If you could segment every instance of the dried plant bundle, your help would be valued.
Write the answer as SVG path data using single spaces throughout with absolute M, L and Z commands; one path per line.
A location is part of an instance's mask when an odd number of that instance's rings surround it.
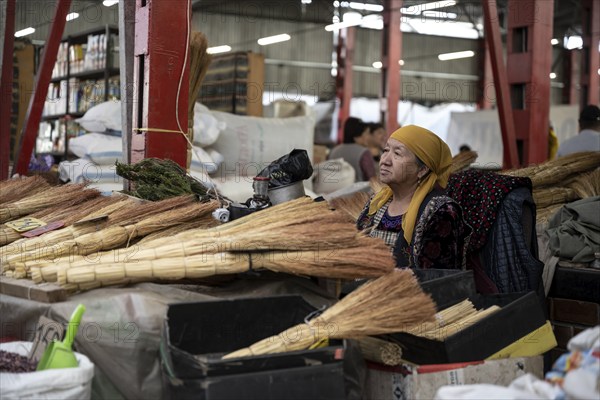
M 478 153 L 474 151 L 464 151 L 466 152 L 461 152 L 454 156 L 452 160 L 451 169 L 451 173 L 456 173 L 468 168 L 471 164 L 475 162 L 478 156 Z
M 596 168 L 596 169 L 592 171 L 585 174 L 579 175 L 568 185 L 571 188 L 578 194 L 580 198 L 585 198 L 592 197 L 600 195 L 600 168 Z
M 0 224 L 5 222 L 17 219 L 23 216 L 31 214 L 57 204 L 61 204 L 69 201 L 81 195 L 81 191 L 85 188 L 85 184 L 69 184 L 67 185 L 52 187 L 44 191 L 11 203 L 4 204 L 0 209 Z
M 199 203 L 195 201 L 193 196 L 180 196 L 157 202 L 138 205 L 134 216 L 130 216 L 126 221 L 136 220 L 140 222 L 124 226 L 114 221 L 103 229 L 90 232 L 78 236 L 69 241 L 63 243 L 59 246 L 53 246 L 51 254 L 53 258 L 49 258 L 47 253 L 42 257 L 36 257 L 29 252 L 26 256 L 24 261 L 22 253 L 20 263 L 15 265 L 26 272 L 31 266 L 44 263 L 51 263 L 58 258 L 65 255 L 69 258 L 76 256 L 83 256 L 103 250 L 113 249 L 126 244 L 136 238 L 166 227 L 184 222 L 210 212 L 217 207 L 217 203 Z M 121 209 L 110 216 L 109 221 L 115 213 L 122 215 Z M 43 254 L 38 252 L 38 256 Z
M 354 338 L 403 331 L 421 323 L 433 320 L 435 313 L 435 305 L 429 296 L 424 293 L 411 271 L 395 269 L 390 273 L 363 285 L 326 310 L 319 316 L 303 324 L 296 325 L 277 335 L 262 340 L 246 348 L 224 355 L 224 359 L 305 349 L 324 338 Z
M 0 208 L 6 203 L 12 203 L 40 192 L 48 190 L 50 186 L 44 178 L 37 176 L 15 178 L 3 181 L 0 181 Z
M 402 349 L 398 344 L 370 336 L 359 338 L 357 340 L 364 358 L 367 360 L 390 366 L 394 366 L 399 365 L 402 361 Z
M 596 168 L 600 165 L 600 152 L 580 152 L 561 157 L 541 164 L 519 169 L 502 171 L 501 173 L 505 175 L 524 177 L 528 177 L 532 180 L 532 184 L 534 188 L 549 186 L 566 181 L 573 177 Z
M 555 204 L 562 204 L 570 202 L 576 200 L 580 198 L 576 191 L 574 189 L 561 187 L 553 187 L 549 188 L 540 188 L 533 190 L 533 198 L 535 202 L 537 208 L 543 208 L 551 206 Z
M 335 209 L 338 209 L 347 213 L 350 217 L 353 222 L 356 222 L 370 197 L 369 193 L 363 192 L 358 192 L 351 195 L 332 199 L 329 202 L 330 206 Z
M 86 284 L 91 282 L 81 280 L 80 273 L 85 272 L 84 277 L 92 277 L 97 280 L 106 271 L 112 271 L 111 276 L 105 276 L 109 281 L 133 278 L 146 281 L 162 280 L 193 279 L 263 269 L 279 272 L 320 277 L 349 279 L 378 277 L 393 270 L 394 262 L 387 246 L 379 239 L 365 237 L 355 243 L 355 247 L 331 250 L 295 251 L 282 251 L 250 253 L 212 253 L 192 255 L 185 257 L 168 257 L 158 252 L 153 259 L 138 260 L 135 249 L 116 253 L 106 252 L 101 254 L 104 259 L 97 259 L 98 253 L 85 258 L 81 257 L 74 263 L 67 258 L 59 259 L 57 262 L 31 268 L 32 278 L 35 282 L 57 282 L 62 285 L 71 284 Z M 171 271 L 161 269 L 165 262 L 171 263 Z M 168 275 L 157 275 L 156 270 L 163 271 Z M 93 276 L 90 271 L 98 271 Z
M 542 224 L 542 225 L 546 224 L 551 217 L 563 206 L 567 203 L 558 203 L 541 209 L 537 209 L 536 212 L 536 224 Z
M 476 313 L 477 311 L 469 299 L 463 301 L 436 313 L 435 317 L 435 321 L 422 324 L 413 328 L 406 332 L 416 335 L 422 335 L 422 334 L 440 329 L 461 319 Z
M 477 322 L 500 310 L 500 307 L 495 305 L 483 310 L 479 310 L 476 312 L 468 315 L 452 323 L 431 331 L 421 333 L 418 335 L 432 340 L 443 341 L 449 337 L 471 326 Z

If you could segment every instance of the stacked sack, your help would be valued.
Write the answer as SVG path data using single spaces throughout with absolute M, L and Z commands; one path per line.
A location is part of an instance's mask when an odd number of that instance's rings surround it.
M 90 187 L 96 188 L 104 193 L 122 190 L 123 186 L 123 179 L 116 174 L 116 162 L 124 162 L 123 147 L 121 132 L 121 101 L 109 101 L 90 108 L 82 118 L 76 120 L 82 128 L 90 133 L 69 140 L 69 151 L 79 158 L 72 161 L 64 161 L 60 163 L 59 168 L 60 179 L 65 182 L 81 183 L 88 182 Z M 216 120 L 205 107 L 197 104 L 194 120 L 194 143 L 189 174 L 206 183 L 211 182 L 207 175 L 216 172 L 223 158 L 218 152 L 207 147 L 216 141 L 221 130 L 225 128 L 224 124 Z

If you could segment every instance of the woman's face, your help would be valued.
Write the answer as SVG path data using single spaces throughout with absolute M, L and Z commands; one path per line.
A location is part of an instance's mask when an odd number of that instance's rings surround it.
M 372 141 L 371 146 L 381 148 L 385 147 L 386 141 L 386 134 L 385 129 L 381 127 L 376 129 L 376 130 L 372 132 L 371 137 Z
M 382 183 L 387 184 L 405 185 L 409 186 L 417 183 L 419 176 L 419 168 L 415 154 L 411 151 L 403 144 L 395 139 L 389 138 L 384 148 L 381 156 L 379 165 L 380 169 L 380 179 Z

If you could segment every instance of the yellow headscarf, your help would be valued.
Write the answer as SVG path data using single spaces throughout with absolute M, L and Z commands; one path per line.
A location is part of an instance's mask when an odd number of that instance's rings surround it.
M 450 150 L 445 142 L 432 132 L 424 128 L 413 125 L 410 125 L 399 128 L 389 137 L 397 140 L 402 143 L 416 155 L 431 171 L 425 180 L 419 184 L 412 198 L 407 211 L 402 222 L 402 226 L 407 243 L 411 243 L 414 228 L 417 221 L 419 207 L 426 196 L 434 187 L 436 183 L 445 188 L 449 177 L 452 160 L 452 156 Z M 374 215 L 393 195 L 391 188 L 386 186 L 382 190 L 375 195 L 371 202 L 368 215 Z

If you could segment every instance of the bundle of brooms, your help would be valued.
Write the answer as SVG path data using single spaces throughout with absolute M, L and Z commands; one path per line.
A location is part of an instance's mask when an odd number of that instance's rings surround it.
M 137 238 L 179 223 L 189 221 L 211 212 L 218 207 L 218 203 L 198 203 L 193 196 L 181 196 L 157 202 L 142 204 L 136 207 L 136 216 L 130 215 L 125 219 L 112 217 L 112 224 L 101 230 L 85 234 L 80 236 L 53 248 L 52 256 L 56 258 L 67 255 L 68 258 L 85 256 L 99 251 L 112 249 L 127 245 Z M 41 266 L 45 264 L 55 265 L 58 263 L 35 257 L 37 252 L 21 254 L 21 261 L 15 264 L 15 269 L 21 269 L 16 275 L 21 276 L 35 266 Z M 12 265 L 8 261 L 9 268 Z
M 170 280 L 186 278 L 202 278 L 219 274 L 229 274 L 264 268 L 278 272 L 335 278 L 354 278 L 379 276 L 393 269 L 394 264 L 388 247 L 380 240 L 359 234 L 343 213 L 329 210 L 325 203 L 315 203 L 308 199 L 299 199 L 278 205 L 212 229 L 185 232 L 174 237 L 157 239 L 136 248 L 136 252 L 125 262 L 115 263 L 113 252 L 105 252 L 92 255 L 93 263 L 81 257 L 58 259 L 55 263 L 39 264 L 32 272 L 33 281 L 57 281 L 63 285 L 89 285 L 91 280 L 110 282 L 130 279 L 138 281 Z
M 67 185 L 51 187 L 43 192 L 39 192 L 11 203 L 4 203 L 0 209 L 0 224 L 17 219 L 23 216 L 31 214 L 52 206 L 59 204 L 67 203 L 72 200 L 81 196 L 81 191 L 85 189 L 86 184 L 69 184 Z
M 114 217 L 119 215 L 119 211 L 124 209 L 126 213 L 133 213 L 139 203 L 133 199 L 125 196 L 104 197 L 96 206 L 100 209 L 93 210 L 87 215 L 73 224 L 59 230 L 48 232 L 38 237 L 27 239 L 24 238 L 7 245 L 0 248 L 0 262 L 3 272 L 15 269 L 15 263 L 27 261 L 29 259 L 44 259 L 45 257 L 52 258 L 53 246 L 68 241 L 85 234 L 93 232 L 111 223 L 114 219 L 109 217 Z
M 321 249 L 335 249 L 354 246 L 359 234 L 343 212 L 330 210 L 325 202 L 314 202 L 309 198 L 301 198 L 274 206 L 210 229 L 185 231 L 171 237 L 157 239 L 147 243 L 136 252 L 135 261 L 184 257 L 206 253 L 265 251 L 295 251 Z M 99 255 L 99 262 L 110 261 L 113 255 Z M 69 263 L 73 266 L 82 265 L 75 263 Z
M 0 182 L 0 207 L 6 203 L 11 203 L 22 199 L 23 198 L 48 190 L 50 186 L 46 180 L 39 176 L 32 176 L 30 177 L 23 177 L 1 181 Z
M 35 213 L 26 216 L 40 220 L 47 224 L 55 222 L 61 222 L 63 226 L 67 226 L 82 218 L 90 212 L 101 200 L 99 191 L 88 189 L 80 192 L 80 196 L 73 198 L 65 203 L 46 208 Z M 22 238 L 21 233 L 3 224 L 0 228 L 0 246 L 6 245 Z
M 365 192 L 357 192 L 350 195 L 336 198 L 329 200 L 328 202 L 331 207 L 345 212 L 350 217 L 351 221 L 356 222 L 358 219 L 367 202 L 370 198 L 370 194 Z
M 73 268 L 72 264 L 77 262 L 81 265 L 87 266 L 93 263 L 95 268 L 103 268 L 98 256 L 102 254 L 110 254 L 112 258 L 111 264 L 126 264 L 131 257 L 136 264 L 135 255 L 137 251 L 138 245 L 128 250 L 130 242 L 138 238 L 165 228 L 190 221 L 210 213 L 219 206 L 217 202 L 203 203 L 184 201 L 190 198 L 174 198 L 174 199 L 164 200 L 154 214 L 145 217 L 136 223 L 128 225 L 113 225 L 102 230 L 81 236 L 68 243 L 63 243 L 60 254 L 53 254 L 64 257 L 51 260 L 32 260 L 16 264 L 26 271 L 31 271 L 34 282 L 47 281 L 56 281 L 57 270 Z M 112 249 L 128 249 L 124 251 L 98 253 L 99 251 Z
M 222 359 L 226 359 L 307 349 L 315 343 L 327 338 L 355 338 L 404 331 L 414 326 L 434 319 L 435 305 L 429 296 L 423 292 L 412 272 L 408 270 L 395 270 L 363 285 L 326 310 L 319 316 L 303 324 L 296 325 L 278 334 L 262 340 L 247 347 L 225 355 Z

